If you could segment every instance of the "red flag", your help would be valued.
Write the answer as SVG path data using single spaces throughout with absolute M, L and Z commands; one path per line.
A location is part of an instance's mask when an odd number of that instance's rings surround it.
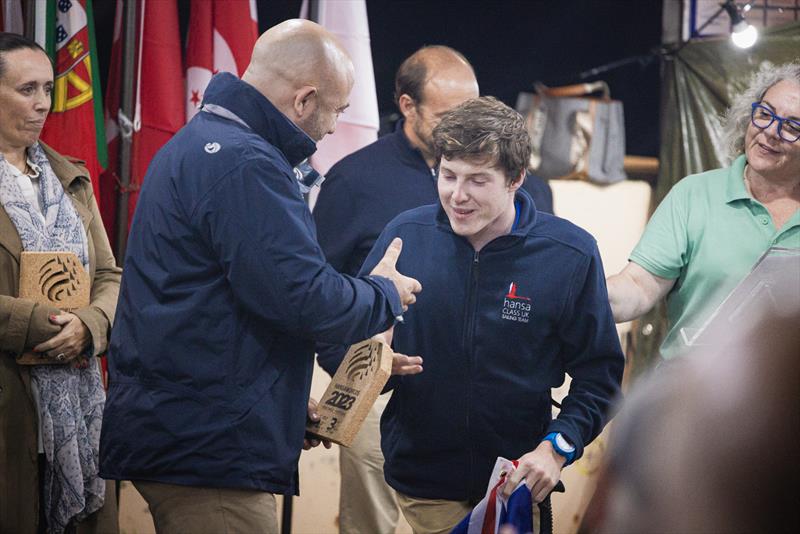
M 123 5 L 122 0 L 117 0 L 114 24 L 114 30 L 104 106 L 108 154 L 108 165 L 106 171 L 100 176 L 100 211 L 108 237 L 113 246 L 115 242 L 117 197 L 118 192 L 119 138 L 118 113 L 120 108 L 121 90 L 122 56 L 122 27 Z
M 129 126 L 132 131 L 131 172 L 129 189 L 128 220 L 130 225 L 138 197 L 138 191 L 152 157 L 184 124 L 182 64 L 177 4 L 175 0 L 138 0 L 137 5 L 136 60 L 133 84 L 134 96 L 134 112 Z M 109 167 L 116 172 L 118 155 L 119 131 L 118 114 L 120 103 L 122 43 L 120 39 L 123 3 L 118 0 L 114 42 L 112 50 L 112 66 L 109 76 L 108 88 L 109 94 L 106 103 L 106 118 L 109 123 L 109 149 L 115 164 Z M 114 209 L 116 205 L 117 175 L 109 173 L 104 178 L 104 199 L 114 198 Z M 108 209 L 103 213 L 107 229 L 113 226 L 114 210 Z M 109 238 L 116 237 L 113 229 L 109 233 Z
M 202 2 L 193 2 L 191 8 L 186 58 L 186 121 L 190 120 L 199 109 L 205 88 L 214 73 L 225 71 L 241 76 L 248 65 L 258 33 L 255 0 L 210 0 Z
M 52 99 L 52 109 L 41 135 L 42 140 L 60 152 L 83 159 L 90 173 L 96 196 L 99 200 L 99 176 L 107 161 L 104 129 L 102 119 L 101 97 L 94 34 L 92 0 L 62 0 L 49 3 L 46 23 L 46 50 L 55 60 L 55 81 Z

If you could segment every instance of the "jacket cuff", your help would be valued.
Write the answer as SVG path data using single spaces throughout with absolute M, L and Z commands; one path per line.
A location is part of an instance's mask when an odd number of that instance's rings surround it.
M 393 319 L 390 324 L 395 324 L 397 318 L 402 316 L 403 312 L 403 309 L 399 294 L 394 284 L 390 279 L 377 275 L 369 275 L 365 277 L 381 289 L 388 301 Z
M 92 342 L 90 347 L 92 356 L 98 356 L 106 351 L 108 340 L 109 322 L 104 313 L 97 307 L 91 306 L 70 312 L 75 315 L 82 321 L 89 331 Z

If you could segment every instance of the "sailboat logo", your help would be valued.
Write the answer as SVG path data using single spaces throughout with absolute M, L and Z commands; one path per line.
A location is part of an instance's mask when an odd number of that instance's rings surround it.
M 528 297 L 517 295 L 517 286 L 515 282 L 511 282 L 509 286 L 508 293 L 504 296 L 507 298 L 529 301 L 532 300 Z

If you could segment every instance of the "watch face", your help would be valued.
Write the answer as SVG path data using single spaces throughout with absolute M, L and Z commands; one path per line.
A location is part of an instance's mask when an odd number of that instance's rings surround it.
M 570 453 L 575 451 L 575 447 L 569 443 L 567 441 L 562 435 L 563 434 L 559 433 L 555 436 L 557 447 L 565 452 Z

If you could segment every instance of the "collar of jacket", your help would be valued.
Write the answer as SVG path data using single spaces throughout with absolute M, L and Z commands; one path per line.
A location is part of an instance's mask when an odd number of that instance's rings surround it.
M 55 174 L 68 194 L 74 191 L 72 185 L 77 181 L 84 181 L 91 187 L 90 179 L 83 166 L 84 162 L 74 158 L 63 156 L 45 144 L 39 141 Z M 23 248 L 16 228 L 4 209 L 0 208 L 0 245 L 8 250 L 14 258 L 18 261 Z M 93 219 L 91 211 L 79 201 L 73 200 L 73 205 L 87 230 Z
M 432 169 L 428 166 L 420 150 L 415 147 L 411 144 L 404 131 L 404 125 L 405 119 L 400 119 L 396 125 L 392 137 L 394 143 L 398 149 L 398 153 L 403 161 L 410 166 L 418 168 L 430 174 L 433 180 L 436 176 L 432 173 Z
M 531 197 L 528 192 L 521 188 L 519 188 L 516 193 L 514 199 L 516 205 L 520 207 L 519 219 L 516 226 L 510 233 L 494 239 L 486 246 L 494 249 L 505 248 L 514 244 L 521 238 L 529 234 L 536 224 L 538 217 L 538 212 Z M 436 223 L 438 227 L 446 231 L 455 235 L 443 207 L 439 204 L 436 217 Z
M 65 190 L 69 191 L 74 181 L 81 180 L 92 183 L 84 167 L 85 162 L 79 159 L 61 155 L 43 142 L 39 141 L 55 174 L 61 182 Z
M 263 95 L 252 86 L 229 73 L 223 72 L 214 76 L 208 84 L 203 98 L 204 102 L 219 105 L 229 110 L 239 117 L 256 133 L 282 152 L 292 166 L 296 166 L 316 151 L 316 144 L 310 137 L 293 123 L 282 113 Z

